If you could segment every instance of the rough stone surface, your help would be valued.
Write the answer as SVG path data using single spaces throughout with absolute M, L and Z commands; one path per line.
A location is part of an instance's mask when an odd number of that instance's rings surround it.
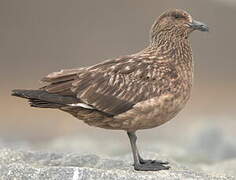
M 29 180 L 33 179 L 40 180 L 50 179 L 55 180 L 97 180 L 95 179 L 104 180 L 154 180 L 158 179 L 159 180 L 163 179 L 167 180 L 192 179 L 234 179 L 234 177 L 228 176 L 221 174 L 207 173 L 200 170 L 195 171 L 187 168 L 163 156 L 153 153 L 147 153 L 145 157 L 150 159 L 150 157 L 164 161 L 168 160 L 172 168 L 168 171 L 150 172 L 138 172 L 133 169 L 131 156 L 129 155 L 113 158 L 102 158 L 95 155 L 81 155 L 73 153 L 60 153 L 38 152 L 8 149 L 0 149 L 0 180 L 10 180 L 14 179 L 19 180 Z

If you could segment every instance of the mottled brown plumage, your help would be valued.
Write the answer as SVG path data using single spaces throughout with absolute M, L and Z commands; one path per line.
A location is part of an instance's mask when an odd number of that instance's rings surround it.
M 150 45 L 143 50 L 135 54 L 108 60 L 93 66 L 89 67 L 67 70 L 52 73 L 41 80 L 47 84 L 39 90 L 44 93 L 44 99 L 30 94 L 36 91 L 28 90 L 15 90 L 14 95 L 24 97 L 29 99 L 32 106 L 41 107 L 57 108 L 69 113 L 88 124 L 94 126 L 110 129 L 127 130 L 132 143 L 136 130 L 156 127 L 170 120 L 184 107 L 190 96 L 193 78 L 193 67 L 192 52 L 189 40 L 189 34 L 195 30 L 208 31 L 207 27 L 203 24 L 193 20 L 191 16 L 186 12 L 181 10 L 170 10 L 161 15 L 152 26 L 150 34 Z M 167 168 L 160 163 L 155 165 L 156 169 L 149 164 L 141 167 L 142 159 L 138 154 L 139 161 L 137 161 L 136 144 L 132 145 L 135 163 L 135 169 L 140 170 L 158 170 Z M 50 94 L 56 96 L 50 99 Z

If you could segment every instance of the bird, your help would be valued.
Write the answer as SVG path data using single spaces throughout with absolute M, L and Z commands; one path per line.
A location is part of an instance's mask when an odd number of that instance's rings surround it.
M 178 9 L 171 9 L 166 11 L 157 18 L 151 28 L 150 33 L 150 42 L 144 49 L 133 54 L 107 60 L 89 67 L 82 67 L 71 69 L 66 69 L 51 73 L 40 80 L 45 84 L 39 88 L 34 90 L 14 89 L 11 95 L 28 99 L 29 103 L 32 107 L 58 109 L 68 113 L 80 120 L 91 126 L 114 130 L 122 130 L 126 131 L 130 141 L 134 164 L 134 169 L 138 171 L 153 171 L 168 170 L 170 167 L 167 162 L 155 160 L 147 160 L 142 158 L 138 150 L 136 143 L 137 140 L 136 131 L 157 127 L 167 122 L 172 119 L 183 109 L 190 97 L 191 91 L 193 84 L 193 71 L 194 67 L 192 50 L 189 38 L 190 34 L 196 30 L 206 32 L 210 30 L 207 25 L 199 21 L 194 20 L 190 14 L 184 10 Z

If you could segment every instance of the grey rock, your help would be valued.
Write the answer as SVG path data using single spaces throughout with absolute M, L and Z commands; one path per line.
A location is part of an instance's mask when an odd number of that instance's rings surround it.
M 216 172 L 221 174 L 225 174 L 230 175 L 236 177 L 236 159 L 231 159 L 231 160 L 219 162 L 215 164 L 211 165 L 203 165 L 199 166 L 200 169 L 211 173 Z
M 224 175 L 216 175 L 212 173 L 206 173 L 200 170 L 196 171 L 187 168 L 161 155 L 153 153 L 147 153 L 145 157 L 150 159 L 150 157 L 164 161 L 168 160 L 172 168 L 168 171 L 150 172 L 138 172 L 133 169 L 131 156 L 129 155 L 113 158 L 102 158 L 95 155 L 81 155 L 73 153 L 60 153 L 38 152 L 8 149 L 0 149 L 0 180 L 14 180 L 12 179 L 20 180 L 43 180 L 47 179 L 58 180 L 97 180 L 95 179 L 104 180 L 150 180 L 163 179 L 167 180 L 191 179 L 233 179 L 235 178 Z

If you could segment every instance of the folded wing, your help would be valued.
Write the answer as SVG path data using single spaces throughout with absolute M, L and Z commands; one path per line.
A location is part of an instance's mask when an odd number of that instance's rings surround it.
M 75 96 L 82 102 L 98 110 L 112 115 L 116 115 L 131 109 L 136 103 L 158 96 L 160 92 L 158 87 L 162 86 L 166 86 L 168 82 L 163 81 L 162 75 L 166 72 L 172 71 L 174 70 L 164 68 L 164 66 L 160 67 L 152 61 L 143 58 L 135 59 L 131 57 L 125 57 L 113 60 L 109 60 L 91 67 L 87 68 L 69 70 L 65 70 L 48 75 L 43 81 L 50 83 L 46 86 L 42 88 L 51 93 L 57 93 L 66 95 Z

